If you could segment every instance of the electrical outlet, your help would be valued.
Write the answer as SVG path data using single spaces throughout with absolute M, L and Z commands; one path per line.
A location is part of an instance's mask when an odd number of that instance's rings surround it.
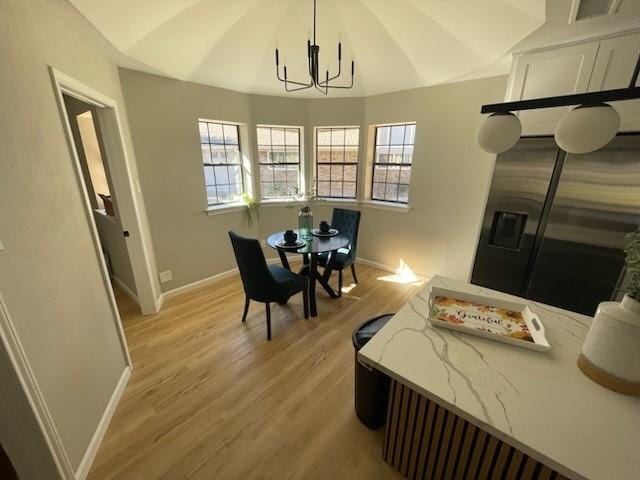
M 168 271 L 160 272 L 159 274 L 159 278 L 161 283 L 166 283 L 172 280 L 173 280 L 172 270 L 166 270 Z

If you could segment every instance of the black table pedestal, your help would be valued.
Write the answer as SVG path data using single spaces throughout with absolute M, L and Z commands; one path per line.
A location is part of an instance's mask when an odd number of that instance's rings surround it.
M 326 266 L 321 276 L 318 270 L 318 253 L 304 254 L 303 259 L 304 264 L 302 268 L 298 273 L 309 278 L 309 301 L 310 315 L 316 317 L 317 313 L 316 296 L 315 291 L 317 282 L 321 285 L 331 298 L 339 298 L 339 291 L 337 294 L 329 283 L 337 250 L 329 252 L 329 258 Z M 277 249 L 282 263 L 283 267 L 290 270 L 290 265 L 283 249 Z
M 331 298 L 338 298 L 340 292 L 335 292 L 329 283 L 331 274 L 335 267 L 335 260 L 337 256 L 338 249 L 348 247 L 349 243 L 349 239 L 345 236 L 340 234 L 329 237 L 317 237 L 305 238 L 305 246 L 298 248 L 282 248 L 279 244 L 284 235 L 284 231 L 271 234 L 267 239 L 267 244 L 271 247 L 277 250 L 283 267 L 291 271 L 289 262 L 285 253 L 291 253 L 302 254 L 304 265 L 299 273 L 306 276 L 309 280 L 309 306 L 311 316 L 317 316 L 316 293 L 315 295 L 316 284 L 319 283 Z M 321 275 L 318 271 L 318 265 L 319 255 L 324 253 L 328 255 L 326 265 Z

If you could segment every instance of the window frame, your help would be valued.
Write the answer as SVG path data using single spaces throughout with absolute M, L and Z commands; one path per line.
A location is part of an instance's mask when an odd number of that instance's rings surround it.
M 218 194 L 218 183 L 211 185 L 207 184 L 206 166 L 213 168 L 213 175 L 215 180 L 215 167 L 223 167 L 236 166 L 240 168 L 240 198 L 247 192 L 246 167 L 243 154 L 243 145 L 244 135 L 242 131 L 243 125 L 235 122 L 209 119 L 201 118 L 197 118 L 200 149 L 203 172 L 207 210 L 213 210 L 236 205 L 241 202 L 241 198 L 220 202 Z M 223 144 L 211 143 L 211 139 L 209 127 L 210 124 L 221 125 L 223 130 Z M 223 145 L 225 153 L 225 163 L 213 162 L 213 152 L 210 145 Z M 227 143 L 224 134 L 224 126 L 231 126 L 236 129 L 237 137 L 237 144 Z M 227 146 L 238 147 L 238 163 L 228 163 L 227 150 Z M 200 133 L 200 127 L 203 123 L 207 125 L 207 132 L 209 141 L 205 143 L 202 142 L 202 137 Z M 210 203 L 208 188 L 212 186 L 216 188 L 216 203 Z M 202 152 L 203 145 L 208 145 L 211 157 L 211 162 L 206 162 Z M 219 184 L 229 186 L 237 184 L 225 183 Z M 229 171 L 227 167 L 227 176 L 229 179 Z
M 331 201 L 357 201 L 359 192 L 359 180 L 361 136 L 361 125 L 339 126 L 327 125 L 329 126 L 315 126 L 314 131 L 315 187 L 316 197 L 322 200 Z M 341 146 L 343 150 L 343 162 L 332 162 L 331 159 L 327 162 L 321 162 L 319 159 L 319 147 L 321 146 L 318 141 L 318 135 L 321 130 L 330 130 L 330 138 L 334 137 L 332 136 L 333 130 L 344 130 L 345 136 L 345 140 Z M 342 185 L 342 196 L 335 196 L 331 195 L 331 185 L 329 188 L 330 195 L 319 195 L 319 184 L 320 180 L 319 173 L 319 169 L 320 165 L 326 165 L 330 167 L 333 165 L 341 165 L 343 168 L 342 178 L 340 182 Z M 355 162 L 346 162 L 346 147 L 352 147 L 355 145 L 347 145 L 346 140 L 346 130 L 358 130 L 358 142 L 355 146 L 357 150 L 357 157 Z M 355 166 L 356 172 L 354 183 L 355 183 L 355 189 L 354 196 L 344 196 L 344 166 Z M 329 143 L 329 152 L 331 157 L 333 143 Z M 329 175 L 329 184 L 331 184 L 331 169 Z
M 410 177 L 413 172 L 413 158 L 415 151 L 415 137 L 417 129 L 417 125 L 415 121 L 408 121 L 402 122 L 386 124 L 379 124 L 373 125 L 373 151 L 371 163 L 371 176 L 369 184 L 370 191 L 368 200 L 372 202 L 377 202 L 400 206 L 408 206 L 409 202 L 411 179 L 408 184 L 401 183 L 399 178 L 397 182 L 392 182 L 389 184 L 395 184 L 399 190 L 400 185 L 406 185 L 408 188 L 406 201 L 384 199 L 384 198 L 374 198 L 374 183 L 382 183 L 386 186 L 388 183 L 385 176 L 385 182 L 375 182 L 375 176 L 376 166 L 384 166 L 388 176 L 388 167 L 409 167 Z M 411 163 L 377 162 L 378 147 L 402 147 L 402 157 L 406 146 L 410 146 L 414 149 L 411 154 Z M 389 144 L 382 145 L 378 145 L 378 132 L 380 128 L 390 128 L 398 126 L 405 126 L 405 131 L 402 144 L 391 144 L 391 135 L 389 139 Z M 414 126 L 413 143 L 405 143 L 407 126 Z
M 270 202 L 278 202 L 294 200 L 301 198 L 304 194 L 305 190 L 304 174 L 305 170 L 304 165 L 304 126 L 264 124 L 255 124 L 255 149 L 257 156 L 256 161 L 258 165 L 257 186 L 261 201 Z M 271 196 L 264 197 L 262 186 L 263 182 L 261 173 L 261 167 L 276 165 L 298 165 L 298 193 L 293 195 Z M 287 151 L 286 134 L 286 130 L 297 130 L 298 134 L 298 162 L 286 162 L 286 155 Z M 268 154 L 274 155 L 273 147 L 284 147 L 284 162 L 262 162 L 260 158 L 260 150 L 261 146 L 269 148 Z M 270 145 L 265 145 L 260 143 L 258 133 L 259 128 L 270 129 Z M 285 139 L 283 145 L 273 144 L 273 129 L 280 129 L 284 130 Z M 285 175 L 285 185 L 289 184 Z M 275 180 L 266 183 L 276 184 Z

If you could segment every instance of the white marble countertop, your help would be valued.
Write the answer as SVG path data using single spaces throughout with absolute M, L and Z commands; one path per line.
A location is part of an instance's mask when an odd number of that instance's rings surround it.
M 577 367 L 576 362 L 591 321 L 590 317 L 533 302 L 528 302 L 544 324 L 551 351 L 542 353 L 444 329 L 432 327 L 427 319 L 427 299 L 432 285 L 509 299 L 518 298 L 502 293 L 437 276 L 393 317 L 359 353 L 359 360 L 371 365 L 570 478 L 607 479 L 640 479 L 640 398 L 625 396 L 605 389 L 584 376 Z

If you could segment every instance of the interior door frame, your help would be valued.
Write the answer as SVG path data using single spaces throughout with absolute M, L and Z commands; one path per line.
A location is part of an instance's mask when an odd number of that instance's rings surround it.
M 113 99 L 54 68 L 49 67 L 59 109 L 76 172 L 76 178 L 84 200 L 84 205 L 94 244 L 100 263 L 104 280 L 128 362 L 131 364 L 117 307 L 111 286 L 107 267 L 104 260 L 100 241 L 78 154 L 72 135 L 63 95 L 68 95 L 96 107 L 97 126 L 105 148 L 105 160 L 108 166 L 117 203 L 120 222 L 124 231 L 129 232 L 125 239 L 128 254 L 134 276 L 139 304 L 143 314 L 157 313 L 160 309 L 162 300 L 151 240 L 145 227 L 148 223 L 142 202 L 140 185 L 133 173 L 132 163 L 126 151 L 118 103 Z

